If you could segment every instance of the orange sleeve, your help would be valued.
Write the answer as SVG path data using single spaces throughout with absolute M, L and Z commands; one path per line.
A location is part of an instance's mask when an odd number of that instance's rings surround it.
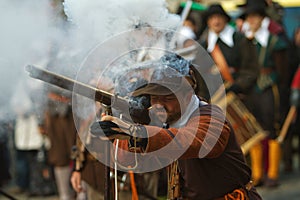
M 170 154 L 183 152 L 181 159 L 196 158 L 206 157 L 209 158 L 217 157 L 222 154 L 228 142 L 230 133 L 230 128 L 221 115 L 219 116 L 202 115 L 200 116 L 196 116 L 191 118 L 186 126 L 178 129 L 174 128 L 169 128 L 168 130 L 157 127 L 150 126 L 146 126 L 147 131 L 149 136 L 146 152 L 151 152 L 156 151 L 168 145 L 168 150 L 161 154 L 160 155 L 168 158 Z

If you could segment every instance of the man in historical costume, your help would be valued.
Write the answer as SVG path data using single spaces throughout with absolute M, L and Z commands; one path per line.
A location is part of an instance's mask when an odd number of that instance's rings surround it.
M 169 199 L 181 198 L 186 199 L 262 199 L 251 184 L 251 171 L 244 160 L 244 156 L 236 140 L 233 130 L 230 125 L 226 120 L 221 109 L 213 105 L 208 104 L 196 96 L 197 84 L 194 74 L 195 72 L 191 72 L 191 63 L 176 54 L 168 54 L 159 59 L 160 67 L 154 70 L 149 83 L 145 86 L 133 92 L 133 96 L 147 95 L 150 99 L 151 107 L 149 115 L 151 119 L 150 125 L 144 125 L 127 122 L 112 116 L 103 116 L 101 121 L 97 121 L 90 127 L 90 131 L 94 136 L 98 136 L 103 139 L 121 139 L 114 142 L 119 142 L 118 147 L 124 151 L 122 155 L 119 155 L 119 162 L 130 164 L 131 159 L 125 154 L 136 151 L 141 152 L 140 155 L 145 156 L 149 153 L 154 153 L 169 145 L 168 150 L 162 152 L 155 157 L 157 159 L 168 159 L 172 161 L 179 159 L 170 165 L 170 179 L 175 176 L 178 169 L 181 177 L 170 184 L 169 191 Z M 148 160 L 141 160 L 139 163 L 142 165 Z M 180 192 L 175 192 L 180 184 Z
M 284 168 L 285 172 L 292 172 L 294 168 L 294 150 L 298 155 L 298 159 L 300 156 L 300 144 L 299 146 L 300 137 L 299 133 L 300 129 L 300 117 L 299 113 L 300 101 L 300 64 L 295 74 L 291 85 L 290 102 L 291 108 L 290 106 L 290 110 L 289 114 L 291 112 L 293 113 L 293 117 L 290 124 L 286 137 L 284 139 L 283 159 L 284 163 Z M 294 137 L 298 137 L 298 146 L 296 149 L 294 145 L 293 146 Z M 294 113 L 291 111 L 294 110 Z
M 219 71 L 225 84 L 227 97 L 232 97 L 230 105 L 234 105 L 236 107 L 227 106 L 228 119 L 232 124 L 236 134 L 238 135 L 238 141 L 240 145 L 244 144 L 250 137 L 259 132 L 258 127 L 255 122 L 251 123 L 252 129 L 245 127 L 243 123 L 245 116 L 250 116 L 251 114 L 247 109 L 247 104 L 249 100 L 247 96 L 254 92 L 256 80 L 259 74 L 259 67 L 257 59 L 256 47 L 253 43 L 231 25 L 229 23 L 231 19 L 220 4 L 212 4 L 204 14 L 205 23 L 207 24 L 207 28 L 200 41 L 202 45 L 212 57 L 215 63 L 215 70 L 211 70 L 212 75 L 215 71 L 218 76 Z M 219 93 L 217 91 L 212 97 L 212 102 L 221 105 L 224 99 L 218 98 Z
M 251 4 L 262 4 L 266 9 L 266 13 L 272 20 L 272 24 L 269 26 L 273 26 L 274 25 L 276 26 L 284 24 L 283 23 L 284 11 L 284 7 L 277 2 L 276 2 L 272 0 L 245 0 L 247 1 L 243 4 L 241 4 L 237 5 L 238 8 L 243 9 L 244 9 Z M 274 24 L 278 24 L 279 25 L 276 25 Z
M 207 25 L 207 29 L 201 37 L 200 42 L 205 49 L 209 52 L 217 66 L 224 81 L 231 84 L 230 85 L 226 92 L 231 91 L 238 94 L 240 93 L 247 94 L 252 91 L 259 71 L 256 56 L 256 50 L 254 45 L 242 34 L 236 31 L 235 28 L 229 25 L 230 17 L 224 10 L 220 4 L 212 4 L 204 14 L 204 21 Z
M 295 29 L 292 42 L 292 46 L 290 50 L 289 56 L 289 60 L 291 68 L 290 81 L 291 79 L 291 85 L 290 104 L 291 106 L 295 105 L 298 109 L 299 105 L 298 103 L 297 105 L 297 101 L 299 101 L 299 96 L 297 95 L 297 91 L 299 91 L 300 85 L 299 71 L 300 55 L 300 26 Z M 298 134 L 299 139 L 300 139 L 299 134 L 299 115 L 298 113 L 296 118 L 292 123 L 287 135 L 284 141 L 283 151 L 284 171 L 289 172 L 293 171 L 293 138 Z
M 71 103 L 70 93 L 64 92 L 63 90 L 52 87 L 48 89 L 48 103 L 47 108 L 45 114 L 45 132 L 49 138 L 51 143 L 51 146 L 48 152 L 48 163 L 54 167 L 54 173 L 59 196 L 60 200 L 68 200 L 73 199 L 74 195 L 71 189 L 70 185 L 69 178 L 71 174 L 71 148 L 75 142 L 76 136 L 77 131 L 74 123 L 72 111 L 70 101 Z
M 283 109 L 284 104 L 280 97 L 282 92 L 288 83 L 287 48 L 287 42 L 277 35 L 273 34 L 270 30 L 267 16 L 264 3 L 260 4 L 249 3 L 245 9 L 244 16 L 248 28 L 244 30 L 247 37 L 256 45 L 257 51 L 258 61 L 260 68 L 260 73 L 256 83 L 255 92 L 248 97 L 251 103 L 248 107 L 265 130 L 269 132 L 268 137 L 260 144 L 255 145 L 250 151 L 252 168 L 253 172 L 253 177 L 255 184 L 265 184 L 266 186 L 273 187 L 278 185 L 278 179 L 280 159 L 280 147 L 278 142 L 276 142 L 277 133 L 280 128 L 280 109 Z
M 74 168 L 71 177 L 71 183 L 73 188 L 77 194 L 77 200 L 86 200 L 93 199 L 104 200 L 105 172 L 105 165 L 100 162 L 97 158 L 97 154 L 99 153 L 95 147 L 98 140 L 91 140 L 91 136 L 88 132 L 88 128 L 90 124 L 93 119 L 89 119 L 82 122 L 80 128 L 78 135 L 76 139 L 76 145 L 73 146 L 72 151 L 72 157 L 74 161 Z M 90 143 L 93 142 L 93 144 Z

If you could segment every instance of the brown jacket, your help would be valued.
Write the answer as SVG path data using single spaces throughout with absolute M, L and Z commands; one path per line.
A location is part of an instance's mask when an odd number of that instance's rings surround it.
M 192 116 L 184 127 L 178 129 L 174 128 L 164 129 L 152 126 L 145 126 L 148 132 L 153 137 L 149 137 L 146 152 L 153 152 L 171 144 L 171 150 L 158 155 L 165 158 L 170 158 L 178 152 L 182 152 L 184 147 L 186 149 L 179 159 L 179 164 L 181 172 L 182 184 L 182 194 L 184 199 L 194 200 L 203 199 L 212 199 L 222 197 L 226 194 L 231 192 L 236 189 L 241 188 L 245 188 L 245 185 L 250 181 L 251 171 L 244 160 L 244 156 L 237 142 L 233 131 L 229 123 L 225 119 L 221 109 L 213 105 L 207 105 L 200 106 L 200 116 Z M 126 148 L 126 144 L 122 144 L 122 148 Z
M 66 166 L 70 164 L 71 160 L 71 150 L 73 145 L 75 144 L 76 134 L 77 133 L 74 121 L 72 112 L 69 103 L 60 101 L 56 99 L 49 99 L 48 109 L 46 113 L 45 122 L 45 129 L 46 133 L 49 137 L 51 143 L 51 147 L 48 153 L 48 159 L 49 163 L 55 166 Z M 62 95 L 57 94 L 58 97 Z

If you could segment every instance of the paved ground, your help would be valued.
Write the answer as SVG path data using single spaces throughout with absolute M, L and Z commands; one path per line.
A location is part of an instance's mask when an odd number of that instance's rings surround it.
M 260 193 L 264 200 L 299 200 L 300 198 L 300 171 L 296 171 L 291 173 L 287 174 L 282 173 L 280 177 L 280 186 L 276 188 L 270 189 L 262 187 L 257 188 L 259 193 Z
M 288 173 L 281 172 L 280 175 L 280 185 L 276 188 L 270 189 L 263 187 L 261 187 L 257 188 L 258 192 L 260 193 L 264 200 L 299 200 L 300 198 L 300 171 L 298 166 L 298 162 L 297 161 L 295 168 L 294 172 Z M 13 194 L 12 195 L 18 200 L 59 200 L 57 196 L 41 197 L 29 197 L 24 194 L 19 195 Z M 0 194 L 0 200 L 7 200 L 10 198 L 4 197 L 4 196 Z M 8 188 L 3 188 L 6 189 Z
M 300 198 L 300 171 L 298 171 L 288 174 L 281 174 L 281 183 L 279 187 L 273 189 L 269 189 L 262 187 L 257 188 L 259 193 L 261 194 L 264 200 L 299 200 Z M 27 196 L 23 194 L 24 195 L 14 195 L 15 198 L 19 200 L 58 200 L 58 196 L 42 197 L 27 197 Z M 0 195 L 0 200 L 5 200 L 10 199 Z
M 279 187 L 271 189 L 262 187 L 257 188 L 259 193 L 260 193 L 264 200 L 300 200 L 300 161 L 299 161 L 297 156 L 295 156 L 294 161 L 294 171 L 289 173 L 283 172 L 283 170 L 281 170 L 280 177 L 280 183 Z

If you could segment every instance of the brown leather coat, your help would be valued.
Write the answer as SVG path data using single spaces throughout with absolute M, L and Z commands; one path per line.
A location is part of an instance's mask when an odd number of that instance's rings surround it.
M 215 106 L 209 104 L 200 106 L 200 116 L 193 115 L 184 127 L 178 129 L 174 128 L 164 129 L 153 126 L 145 126 L 149 135 L 148 142 L 146 152 L 152 152 L 160 149 L 167 145 L 172 145 L 169 151 L 160 154 L 161 157 L 170 158 L 175 153 L 181 152 L 186 149 L 179 159 L 179 163 L 181 174 L 182 194 L 184 199 L 212 199 L 222 197 L 226 194 L 238 188 L 244 188 L 246 184 L 250 181 L 251 171 L 244 160 L 244 156 L 237 142 L 233 131 L 229 123 L 225 119 L 222 110 Z M 128 142 L 124 141 L 121 146 L 125 149 Z M 170 142 L 177 140 L 173 144 Z

